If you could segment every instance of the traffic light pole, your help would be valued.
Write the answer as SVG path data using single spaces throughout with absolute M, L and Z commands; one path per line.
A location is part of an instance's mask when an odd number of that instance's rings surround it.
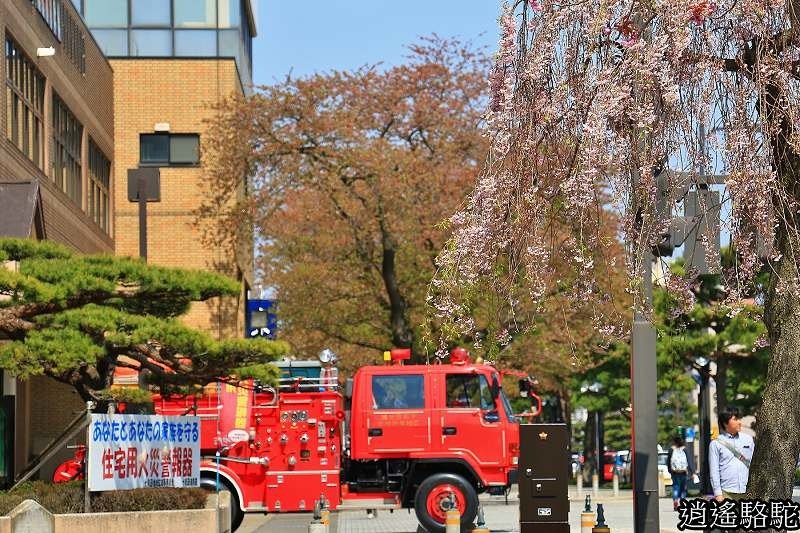
M 641 309 L 635 311 L 632 336 L 631 381 L 633 445 L 632 472 L 633 477 L 634 523 L 636 533 L 659 533 L 658 483 L 657 424 L 658 419 L 657 404 L 657 381 L 656 336 L 655 329 Z M 642 264 L 642 284 L 645 308 L 652 308 L 652 267 L 654 258 L 650 250 L 645 250 Z

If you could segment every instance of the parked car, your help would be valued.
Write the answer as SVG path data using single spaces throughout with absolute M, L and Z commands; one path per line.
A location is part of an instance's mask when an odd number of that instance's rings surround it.
M 602 481 L 607 482 L 611 482 L 613 478 L 614 471 L 617 461 L 617 452 L 613 451 L 605 451 L 603 459 L 603 470 Z
M 621 459 L 621 465 L 619 469 L 619 477 L 620 483 L 625 484 L 632 483 L 632 471 L 631 464 L 632 460 L 630 450 L 625 450 L 616 452 Z M 667 458 L 668 452 L 662 451 L 659 446 L 658 461 L 658 475 L 664 479 L 664 484 L 671 487 L 672 481 L 667 466 Z

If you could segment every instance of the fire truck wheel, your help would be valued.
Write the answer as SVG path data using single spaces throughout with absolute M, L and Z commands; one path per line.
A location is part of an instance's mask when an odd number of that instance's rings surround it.
M 461 514 L 462 530 L 466 531 L 472 524 L 478 509 L 478 499 L 476 491 L 466 479 L 456 474 L 448 473 L 438 473 L 428 477 L 420 484 L 415 499 L 415 510 L 419 523 L 430 533 L 444 533 L 447 510 L 450 504 L 451 496 L 455 499 L 455 503 Z
M 244 513 L 241 508 L 236 491 L 226 483 L 221 480 L 219 490 L 226 490 L 230 492 L 231 518 L 231 531 L 236 531 L 243 521 Z M 217 490 L 216 479 L 211 477 L 201 476 L 200 487 L 210 492 L 214 492 Z

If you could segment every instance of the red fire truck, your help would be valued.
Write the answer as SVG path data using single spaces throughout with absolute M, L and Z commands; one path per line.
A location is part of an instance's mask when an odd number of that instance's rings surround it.
M 414 508 L 420 524 L 431 533 L 444 531 L 446 512 L 454 502 L 462 515 L 462 523 L 471 524 L 478 510 L 478 493 L 504 494 L 515 480 L 519 446 L 518 422 L 501 387 L 502 375 L 493 365 L 472 363 L 464 349 L 455 349 L 448 364 L 404 365 L 411 352 L 393 349 L 386 365 L 360 367 L 342 394 L 335 386 L 300 377 L 282 379 L 278 388 L 233 388 L 226 384 L 199 397 L 155 398 L 156 413 L 166 415 L 197 414 L 201 419 L 201 485 L 209 489 L 228 489 L 232 495 L 233 525 L 237 528 L 246 512 L 282 512 L 309 511 L 323 498 L 331 510 Z M 520 381 L 521 390 L 536 400 L 532 416 L 538 413 L 541 406 L 527 378 Z

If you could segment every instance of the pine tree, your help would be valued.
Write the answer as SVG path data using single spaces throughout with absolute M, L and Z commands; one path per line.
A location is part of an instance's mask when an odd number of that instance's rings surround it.
M 216 297 L 238 295 L 239 287 L 236 282 L 215 273 L 151 266 L 137 259 L 97 255 L 77 255 L 54 243 L 14 239 L 0 239 L 0 259 L 7 268 L 0 268 L 0 333 L 10 341 L 0 344 L 0 368 L 22 380 L 38 375 L 45 375 L 74 387 L 84 400 L 102 401 L 109 399 L 115 368 L 124 367 L 142 369 L 151 384 L 163 392 L 203 385 L 222 378 L 234 381 L 250 378 L 269 380 L 275 377 L 275 367 L 268 363 L 287 351 L 282 342 L 243 339 L 216 341 L 207 334 L 186 326 L 178 319 L 192 303 Z

